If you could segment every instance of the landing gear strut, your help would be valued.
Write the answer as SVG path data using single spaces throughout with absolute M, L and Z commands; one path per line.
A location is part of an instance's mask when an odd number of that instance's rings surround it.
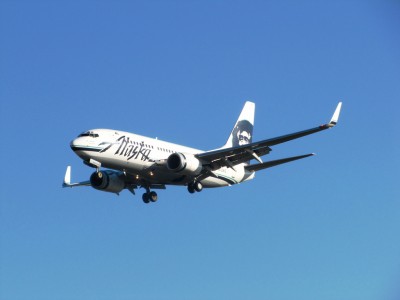
M 203 185 L 199 182 L 195 181 L 188 184 L 188 189 L 189 193 L 201 192 L 203 188 Z

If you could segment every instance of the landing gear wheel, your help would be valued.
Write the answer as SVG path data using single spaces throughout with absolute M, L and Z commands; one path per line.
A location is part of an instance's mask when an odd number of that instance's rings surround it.
M 195 181 L 188 184 L 188 189 L 189 193 L 201 192 L 203 188 L 203 185 L 199 182 Z
M 143 202 L 147 204 L 148 202 L 149 204 L 150 200 L 149 198 L 150 198 L 148 193 L 143 193 L 142 198 Z
M 148 197 L 151 202 L 156 202 L 158 198 L 158 196 L 156 192 L 153 191 L 148 194 L 149 195 Z
M 189 193 L 193 194 L 194 192 L 195 194 L 195 188 L 193 184 L 191 183 L 189 183 L 188 188 Z
M 195 191 L 197 192 L 201 192 L 203 188 L 203 185 L 199 182 L 194 182 L 193 185 Z

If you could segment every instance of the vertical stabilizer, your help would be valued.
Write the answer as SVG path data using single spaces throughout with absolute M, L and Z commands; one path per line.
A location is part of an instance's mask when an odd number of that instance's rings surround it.
M 244 106 L 237 121 L 236 121 L 235 125 L 232 130 L 226 143 L 222 148 L 228 148 L 248 144 L 252 142 L 253 135 L 254 119 L 255 109 L 255 105 L 253 102 L 247 101 Z

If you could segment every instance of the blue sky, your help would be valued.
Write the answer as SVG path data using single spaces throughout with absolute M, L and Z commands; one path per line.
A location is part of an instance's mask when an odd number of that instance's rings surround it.
M 0 83 L 2 155 L 0 218 L 0 299 L 336 299 L 347 300 L 400 299 L 400 248 L 399 133 L 398 116 L 400 112 L 400 5 L 397 1 L 230 1 L 0 1 Z M 172 187 L 160 192 L 157 204 L 146 205 L 127 191 L 118 196 L 89 188 L 61 189 L 61 182 L 67 165 L 72 165 L 72 179 L 86 180 L 92 173 L 69 148 L 69 143 L 78 133 L 91 128 L 110 128 L 130 131 L 206 150 L 223 145 L 246 99 L 256 102 L 255 140 L 313 127 L 329 120 L 338 101 L 344 101 L 340 123 L 335 129 L 274 147 L 267 160 L 314 152 L 317 156 L 260 172 L 252 182 L 221 189 L 210 189 L 191 196 L 185 188 Z

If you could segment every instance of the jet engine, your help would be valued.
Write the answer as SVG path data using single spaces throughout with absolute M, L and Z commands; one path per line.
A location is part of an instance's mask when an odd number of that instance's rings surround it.
M 167 168 L 172 171 L 176 173 L 188 175 L 199 175 L 202 169 L 202 165 L 201 163 L 194 155 L 185 153 L 173 153 L 168 157 L 167 162 Z
M 125 187 L 125 181 L 118 176 L 122 173 L 107 170 L 105 171 L 101 171 L 95 172 L 91 175 L 90 180 L 91 186 L 96 189 L 108 192 L 117 193 L 121 192 Z

